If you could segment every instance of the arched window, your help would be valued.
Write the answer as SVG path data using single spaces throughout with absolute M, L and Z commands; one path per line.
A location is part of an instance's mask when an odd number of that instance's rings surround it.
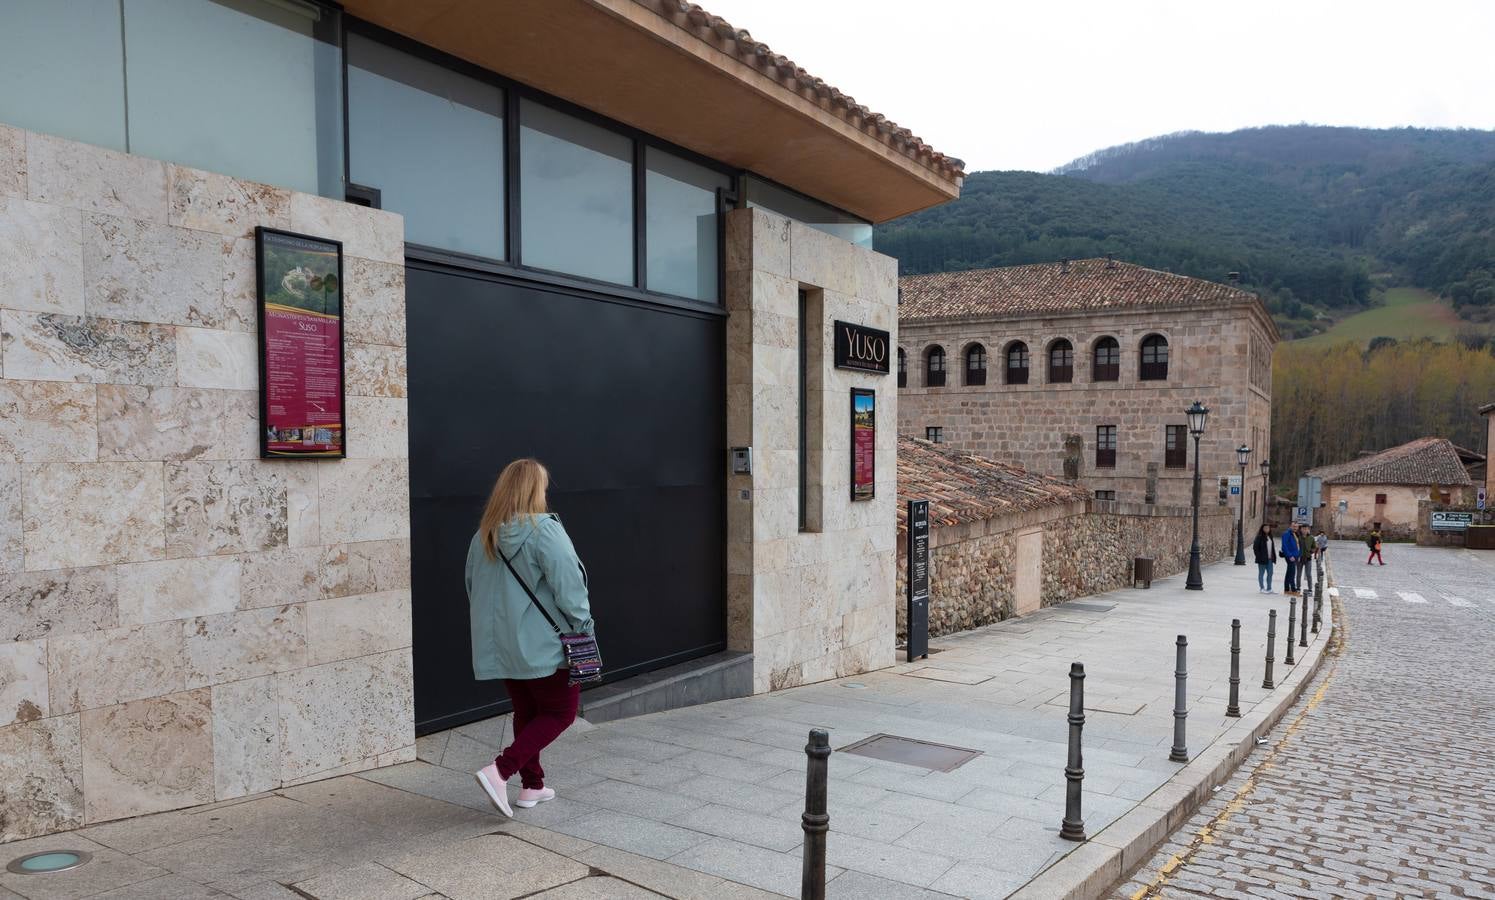
M 897 353 L 897 388 L 905 388 L 907 385 L 907 363 L 906 354 L 903 348 L 898 348 Z
M 1111 337 L 1105 337 L 1097 341 L 1094 347 L 1093 368 L 1092 378 L 1096 382 L 1114 382 L 1119 380 L 1120 362 L 1120 352 L 1118 340 Z
M 987 365 L 986 351 L 982 344 L 972 344 L 965 351 L 965 385 L 970 386 L 986 385 Z
M 1166 339 L 1162 335 L 1152 334 L 1144 338 L 1141 344 L 1141 357 L 1139 375 L 1140 380 L 1166 380 L 1168 376 L 1169 347 Z
M 945 354 L 942 348 L 938 346 L 932 346 L 926 352 L 926 386 L 936 387 L 945 385 L 946 370 L 945 359 Z
M 1074 356 L 1073 345 L 1067 339 L 1059 339 L 1050 344 L 1048 356 L 1048 383 L 1068 383 L 1073 381 Z
M 1027 345 L 1022 342 L 1014 342 L 1008 346 L 1006 353 L 1006 384 L 1027 384 L 1029 380 L 1029 351 Z

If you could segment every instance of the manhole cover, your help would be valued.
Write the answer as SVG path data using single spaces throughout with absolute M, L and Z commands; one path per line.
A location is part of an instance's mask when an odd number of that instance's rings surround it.
M 928 769 L 933 771 L 950 772 L 979 755 L 979 751 L 886 734 L 876 734 L 841 749 L 841 752 Z

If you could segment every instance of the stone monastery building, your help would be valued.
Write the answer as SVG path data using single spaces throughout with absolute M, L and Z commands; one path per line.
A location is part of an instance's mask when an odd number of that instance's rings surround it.
M 1235 449 L 1244 443 L 1253 448 L 1241 497 L 1247 502 L 1247 525 L 1260 519 L 1264 461 L 1270 437 L 1271 359 L 1279 334 L 1258 296 L 1238 288 L 1107 259 L 1072 261 L 902 277 L 899 310 L 899 432 L 1019 464 L 1038 473 L 1076 478 L 1100 500 L 1189 506 L 1193 462 L 1185 410 L 1197 399 L 1212 410 L 1200 448 L 1205 502 L 1214 503 L 1220 478 L 1240 474 Z

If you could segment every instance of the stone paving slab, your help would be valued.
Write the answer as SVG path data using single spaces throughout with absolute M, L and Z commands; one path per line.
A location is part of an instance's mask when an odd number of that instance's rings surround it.
M 570 730 L 545 755 L 549 782 L 562 796 L 507 821 L 496 815 L 469 774 L 494 752 L 507 727 L 503 717 L 420 739 L 418 761 L 279 791 L 234 802 L 97 826 L 72 835 L 98 848 L 105 863 L 47 888 L 0 879 L 0 886 L 30 898 L 78 896 L 155 884 L 163 896 L 229 896 L 242 900 L 353 897 L 446 898 L 641 896 L 733 898 L 798 895 L 806 734 L 811 727 L 827 728 L 837 749 L 876 734 L 893 734 L 981 751 L 981 755 L 947 774 L 839 752 L 830 757 L 829 894 L 834 897 L 1008 896 L 1046 870 L 1108 864 L 1117 832 L 1105 827 L 1142 811 L 1167 823 L 1169 805 L 1187 796 L 1167 783 L 1186 767 L 1170 761 L 1175 634 L 1190 635 L 1189 746 L 1197 764 L 1216 766 L 1237 746 L 1217 739 L 1240 726 L 1224 716 L 1230 618 L 1244 620 L 1241 704 L 1247 720 L 1262 721 L 1281 695 L 1260 690 L 1266 611 L 1277 607 L 1285 631 L 1285 598 L 1256 593 L 1253 568 L 1208 566 L 1205 592 L 1185 592 L 1180 578 L 1158 579 L 1150 590 L 1125 590 L 935 641 L 931 657 L 851 678 Z M 1085 819 L 1091 834 L 1111 837 L 1077 847 L 1056 837 L 1063 806 L 1069 662 L 1086 662 Z M 1278 636 L 1278 676 L 1287 677 Z

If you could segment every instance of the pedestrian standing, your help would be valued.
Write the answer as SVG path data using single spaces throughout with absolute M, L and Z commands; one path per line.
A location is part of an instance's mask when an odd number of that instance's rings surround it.
M 1283 532 L 1281 540 L 1281 556 L 1286 566 L 1283 585 L 1285 594 L 1297 594 L 1299 588 L 1297 583 L 1299 548 L 1294 526 L 1290 525 Z
M 1319 528 L 1314 539 L 1314 543 L 1315 557 L 1322 563 L 1329 543 L 1323 528 Z
M 547 510 L 548 471 L 534 459 L 521 459 L 508 464 L 497 479 L 467 554 L 466 583 L 469 600 L 473 670 L 476 680 L 502 680 L 513 705 L 514 740 L 488 765 L 474 774 L 494 806 L 511 817 L 507 781 L 517 773 L 523 781 L 514 805 L 527 809 L 556 797 L 553 790 L 545 786 L 540 753 L 573 723 L 579 707 L 579 685 L 572 683 L 560 637 L 546 616 L 567 622 L 575 632 L 593 633 L 586 573 L 559 518 Z
M 1370 552 L 1367 561 L 1367 565 L 1371 565 L 1373 561 L 1379 562 L 1380 565 L 1385 565 L 1381 555 L 1382 543 L 1381 533 L 1377 524 L 1373 529 L 1368 537 L 1367 542 Z
M 1276 543 L 1272 535 L 1272 525 L 1263 523 L 1253 543 L 1253 549 L 1258 569 L 1259 592 L 1265 594 L 1273 594 L 1272 588 L 1275 564 L 1277 557 Z
M 1307 525 L 1301 525 L 1296 530 L 1296 536 L 1300 550 L 1297 564 L 1298 568 L 1297 584 L 1303 592 L 1311 592 L 1313 575 L 1312 564 L 1312 559 L 1314 552 L 1314 543 Z

